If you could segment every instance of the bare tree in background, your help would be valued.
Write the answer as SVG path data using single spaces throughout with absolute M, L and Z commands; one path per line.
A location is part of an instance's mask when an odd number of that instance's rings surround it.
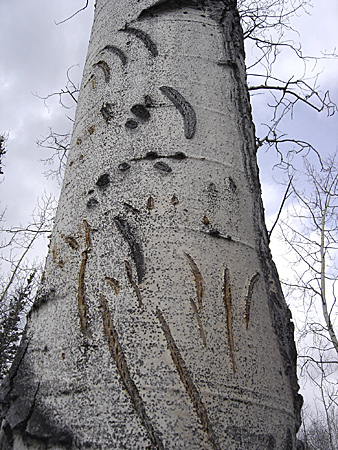
M 3 175 L 3 159 L 6 153 L 6 146 L 7 136 L 4 134 L 0 134 L 0 175 Z
M 31 257 L 34 246 L 42 237 L 51 234 L 53 218 L 55 213 L 56 203 L 53 197 L 45 195 L 39 202 L 32 215 L 31 223 L 26 226 L 12 226 L 6 229 L 4 220 L 5 210 L 2 214 L 0 229 L 1 238 L 0 247 L 0 268 L 1 272 L 0 295 L 0 380 L 4 377 L 14 358 L 20 341 L 25 323 L 25 318 L 33 303 L 42 272 L 42 261 Z
M 304 375 L 316 394 L 318 411 L 323 415 L 317 419 L 321 421 L 325 420 L 331 450 L 335 449 L 332 417 L 335 421 L 338 402 L 338 385 L 337 380 L 338 358 L 338 343 L 337 339 L 338 319 L 337 285 L 338 271 L 337 261 L 338 251 L 338 173 L 337 154 L 322 160 L 319 170 L 310 160 L 304 159 L 305 174 L 306 178 L 301 177 L 298 181 L 302 187 L 298 187 L 296 182 L 292 181 L 293 195 L 293 203 L 288 206 L 286 219 L 280 222 L 281 237 L 290 249 L 286 257 L 293 274 L 291 280 L 284 282 L 288 292 L 288 299 L 298 311 L 297 327 L 300 373 Z

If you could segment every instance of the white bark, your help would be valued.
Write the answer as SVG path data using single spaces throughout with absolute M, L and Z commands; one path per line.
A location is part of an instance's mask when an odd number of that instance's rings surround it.
M 269 252 L 264 224 L 254 146 L 254 133 L 247 96 L 241 36 L 233 2 L 161 1 L 162 11 L 150 10 L 155 0 L 98 0 L 73 133 L 73 138 L 42 288 L 29 320 L 26 337 L 4 394 L 3 442 L 10 448 L 45 448 L 138 449 L 296 449 L 295 433 L 299 411 L 292 326 Z

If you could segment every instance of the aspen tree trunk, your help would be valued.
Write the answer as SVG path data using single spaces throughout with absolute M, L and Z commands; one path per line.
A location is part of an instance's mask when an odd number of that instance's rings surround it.
M 80 95 L 65 178 L 41 289 L 29 317 L 24 341 L 3 390 L 2 448 L 28 449 L 243 449 L 296 450 L 296 432 L 302 398 L 297 394 L 296 359 L 292 325 L 269 250 L 256 163 L 254 134 L 245 76 L 243 38 L 235 1 L 197 0 L 98 0 Z

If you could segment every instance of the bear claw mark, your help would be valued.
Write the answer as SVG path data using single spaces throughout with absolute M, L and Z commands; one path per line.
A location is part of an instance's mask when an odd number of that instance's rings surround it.
M 110 79 L 110 69 L 108 65 L 105 61 L 101 60 L 94 64 L 93 63 L 93 67 L 97 67 L 101 68 L 104 74 L 105 78 L 105 82 L 108 83 L 109 83 Z
M 130 284 L 134 290 L 138 301 L 138 305 L 140 309 L 143 305 L 143 304 L 140 291 L 137 285 L 133 279 L 131 266 L 128 261 L 124 261 L 127 277 Z
M 234 343 L 232 321 L 232 296 L 230 283 L 229 270 L 225 268 L 224 273 L 223 296 L 225 311 L 226 321 L 227 337 L 228 345 L 232 367 L 233 373 L 236 373 L 236 368 L 234 350 Z
M 136 385 L 132 378 L 125 355 L 112 319 L 107 300 L 104 295 L 100 294 L 100 307 L 102 315 L 103 327 L 109 350 L 113 358 L 118 373 L 132 405 L 142 424 L 145 429 L 154 449 L 160 450 L 164 450 L 163 444 L 157 432 L 154 428 L 146 411 L 144 403 Z
M 174 105 L 179 111 L 183 117 L 184 123 L 184 130 L 186 139 L 190 139 L 194 136 L 196 129 L 196 115 L 194 110 L 190 103 L 176 90 L 174 88 L 166 86 L 161 86 L 159 89 Z
M 119 294 L 120 287 L 119 285 L 119 281 L 112 277 L 108 277 L 106 275 L 104 279 L 107 284 L 114 288 L 115 293 L 118 294 Z
M 173 363 L 177 371 L 181 381 L 192 403 L 196 413 L 202 425 L 204 431 L 207 435 L 210 442 L 214 450 L 220 450 L 220 446 L 209 419 L 207 410 L 204 404 L 187 366 L 172 335 L 170 328 L 163 315 L 161 310 L 157 307 L 156 312 L 156 316 L 160 324 L 163 333 L 166 340 L 168 349 L 170 353 Z
M 141 30 L 133 27 L 129 27 L 127 24 L 123 29 L 119 30 L 133 35 L 135 36 L 143 42 L 145 46 L 151 54 L 151 55 L 155 57 L 158 56 L 158 50 L 156 45 L 152 40 L 148 34 Z
M 204 309 L 203 308 L 202 300 L 203 292 L 203 279 L 200 271 L 197 265 L 193 259 L 188 253 L 184 252 L 184 254 L 186 257 L 194 277 L 196 290 L 197 302 L 200 310 Z
M 87 306 L 85 296 L 85 273 L 88 257 L 88 253 L 90 250 L 91 245 L 90 232 L 90 227 L 87 221 L 84 218 L 83 224 L 85 231 L 85 240 L 86 246 L 85 250 L 81 253 L 81 262 L 79 274 L 78 295 L 77 294 L 78 304 L 78 309 L 80 320 L 80 324 L 81 330 L 83 334 L 89 336 L 88 329 L 88 325 Z
M 246 327 L 247 330 L 248 328 L 250 317 L 251 307 L 253 291 L 254 287 L 260 276 L 261 275 L 257 272 L 252 276 L 250 280 L 247 288 L 247 292 L 245 298 L 245 306 L 244 319 Z
M 206 338 L 203 326 L 202 320 L 199 313 L 197 306 L 194 300 L 190 298 L 190 302 L 197 321 L 199 331 L 202 342 L 205 347 L 207 346 Z
M 101 51 L 101 53 L 105 51 L 106 50 L 111 52 L 115 54 L 120 58 L 123 67 L 127 65 L 127 57 L 123 51 L 117 47 L 116 47 L 112 45 L 106 45 Z
M 136 267 L 138 282 L 139 284 L 143 281 L 145 274 L 145 268 L 144 257 L 141 245 L 137 240 L 128 222 L 120 216 L 116 216 L 114 219 L 115 224 L 118 230 L 127 242 L 130 248 L 133 259 L 135 263 Z

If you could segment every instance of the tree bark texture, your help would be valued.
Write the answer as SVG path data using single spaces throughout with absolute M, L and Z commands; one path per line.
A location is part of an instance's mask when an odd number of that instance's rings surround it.
M 84 73 L 65 178 L 41 288 L 31 312 L 22 346 L 3 389 L 2 448 L 22 449 L 246 449 L 295 450 L 301 398 L 297 393 L 296 358 L 292 325 L 269 250 L 256 163 L 254 132 L 246 83 L 242 34 L 235 1 L 98 0 Z

